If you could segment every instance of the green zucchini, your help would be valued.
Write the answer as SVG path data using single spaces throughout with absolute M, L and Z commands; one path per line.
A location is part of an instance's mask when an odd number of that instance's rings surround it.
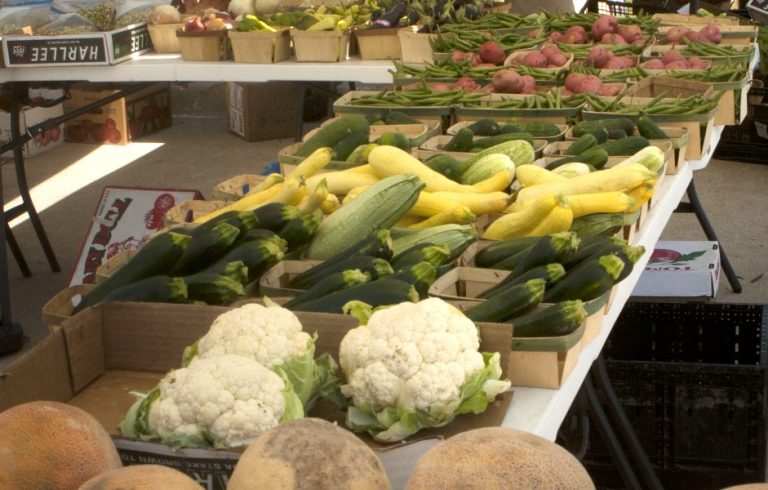
M 599 213 L 597 214 L 587 215 L 576 218 L 573 221 L 570 230 L 576 232 L 580 237 L 593 236 L 612 236 L 619 232 L 624 227 L 624 220 L 623 213 Z
M 473 132 L 473 135 L 480 136 L 493 136 L 500 133 L 500 126 L 495 120 L 489 119 L 480 119 L 467 126 L 466 127 Z
M 626 138 L 626 137 L 630 135 L 622 129 L 618 128 L 616 128 L 608 131 L 608 136 L 609 140 L 614 140 Z
M 641 116 L 637 121 L 637 128 L 640 135 L 650 140 L 659 139 L 669 139 L 669 137 L 656 123 L 653 119 L 647 116 Z
M 547 288 L 564 277 L 566 272 L 562 264 L 556 263 L 537 266 L 519 275 L 510 274 L 501 281 L 492 287 L 481 293 L 477 298 L 487 298 L 496 294 L 500 291 L 514 285 L 524 283 L 532 279 L 541 279 L 545 281 Z
M 266 229 L 277 233 L 290 221 L 302 215 L 297 207 L 280 203 L 270 203 L 255 209 L 253 212 L 257 219 L 259 224 L 259 228 Z
M 591 258 L 598 257 L 602 255 L 612 253 L 623 250 L 629 246 L 625 240 L 614 236 L 606 237 L 598 235 L 598 236 L 585 237 L 581 239 L 581 242 L 577 251 L 563 261 L 563 265 L 569 269 L 582 262 Z
M 473 242 L 477 240 L 477 229 L 472 225 L 445 224 L 423 229 L 414 229 L 394 228 L 391 230 L 393 239 L 392 243 L 393 251 L 395 257 L 419 243 L 438 243 L 447 245 L 450 250 L 450 254 L 445 263 L 449 263 L 458 258 Z
M 587 150 L 580 155 L 568 156 L 553 161 L 547 164 L 546 167 L 549 171 L 567 163 L 577 162 L 584 163 L 598 169 L 602 168 L 607 163 L 609 155 L 606 150 L 605 150 L 598 145 Z
M 443 151 L 462 152 L 467 152 L 472 148 L 474 135 L 471 129 L 465 128 L 461 128 L 442 148 Z
M 504 321 L 504 319 L 521 315 L 529 311 L 541 302 L 544 294 L 546 282 L 541 279 L 532 279 L 526 282 L 510 286 L 498 294 L 492 295 L 484 301 L 471 307 L 464 312 L 467 317 L 473 321 L 496 322 Z
M 101 282 L 92 290 L 85 294 L 81 301 L 74 309 L 75 313 L 87 307 L 101 302 L 106 295 L 118 288 L 152 276 L 169 273 L 184 252 L 191 240 L 191 237 L 173 232 L 169 232 L 161 234 L 145 243 L 127 263 Z
M 588 133 L 583 135 L 576 140 L 566 149 L 565 154 L 568 155 L 580 155 L 589 149 L 597 145 L 598 143 L 597 139 L 591 134 Z
M 391 125 L 414 124 L 421 124 L 421 121 L 411 116 L 400 111 L 390 111 L 385 115 L 384 120 L 386 124 Z
M 399 270 L 406 266 L 415 264 L 424 261 L 428 262 L 435 267 L 439 267 L 445 264 L 450 255 L 450 248 L 444 244 L 437 245 L 429 242 L 417 244 L 393 258 L 391 262 L 394 269 Z
M 550 288 L 545 294 L 544 302 L 555 302 L 578 299 L 588 301 L 597 298 L 610 290 L 617 280 L 624 267 L 624 262 L 614 254 L 607 254 L 584 261 L 571 269 L 564 278 Z
M 571 255 L 575 253 L 579 246 L 580 240 L 575 233 L 569 231 L 567 232 L 560 232 L 541 237 L 528 249 L 526 253 L 517 264 L 514 270 L 516 273 L 520 274 L 534 267 L 550 263 L 561 263 Z
M 532 134 L 524 132 L 516 132 L 514 133 L 503 133 L 493 136 L 485 137 L 473 140 L 471 146 L 470 151 L 475 152 L 479 152 L 494 146 L 511 141 L 520 140 L 525 141 L 532 145 L 534 138 Z
M 610 156 L 629 156 L 633 155 L 642 149 L 650 145 L 650 143 L 647 138 L 640 136 L 630 136 L 619 140 L 612 140 L 594 147 L 603 150 Z
M 216 272 L 221 273 L 231 261 L 242 261 L 247 268 L 248 274 L 247 282 L 252 282 L 258 278 L 270 267 L 282 259 L 284 254 L 277 243 L 271 240 L 253 240 L 241 244 L 235 247 L 227 253 L 215 263 L 204 270 L 208 272 Z
M 609 118 L 593 120 L 589 120 L 590 123 L 597 124 L 601 126 L 607 130 L 616 129 L 620 129 L 624 130 L 627 134 L 631 134 L 634 130 L 635 124 L 631 119 L 623 117 L 618 118 Z
M 370 275 L 372 280 L 379 279 L 392 274 L 394 271 L 391 265 L 385 259 L 362 255 L 354 255 L 340 260 L 330 260 L 319 264 L 293 277 L 289 282 L 289 287 L 296 289 L 308 289 L 323 280 L 324 277 L 342 271 L 352 269 L 358 269 Z
M 582 301 L 578 300 L 571 300 L 557 303 L 508 320 L 513 326 L 514 336 L 522 338 L 539 337 L 555 337 L 564 336 L 574 332 L 586 319 L 588 315 Z
M 134 302 L 184 302 L 187 298 L 187 286 L 181 278 L 164 275 L 156 275 L 128 284 L 122 286 L 113 290 L 103 297 L 103 302 L 129 301 Z
M 580 122 L 573 127 L 572 133 L 573 137 L 578 138 L 586 134 L 590 134 L 594 136 L 599 144 L 608 141 L 608 132 L 606 128 L 598 124 L 587 121 L 588 122 Z
M 469 167 L 470 165 L 467 160 L 463 161 L 458 160 L 447 153 L 433 155 L 425 161 L 424 164 L 433 170 L 455 181 L 459 181 L 460 178 Z
M 497 269 L 506 270 L 511 272 L 511 276 L 515 277 L 521 273 L 516 270 L 518 265 L 521 261 L 528 253 L 531 247 L 528 247 L 504 258 L 497 262 L 491 263 L 488 267 L 492 269 Z
M 624 263 L 624 267 L 615 281 L 617 283 L 623 280 L 630 275 L 634 267 L 634 265 L 645 252 L 645 248 L 642 246 L 631 246 L 626 249 L 615 253 L 615 255 L 621 259 Z
M 518 238 L 496 241 L 484 248 L 478 250 L 474 258 L 475 265 L 478 267 L 489 267 L 493 264 L 502 260 L 533 245 L 540 237 L 521 237 Z
M 212 272 L 201 272 L 186 276 L 181 278 L 187 286 L 188 296 L 188 300 L 201 301 L 210 305 L 228 305 L 234 301 L 245 296 L 245 290 L 242 282 L 233 279 L 225 275 Z
M 390 278 L 402 280 L 414 285 L 421 298 L 426 298 L 428 290 L 437 277 L 437 270 L 435 266 L 428 262 L 424 261 L 408 266 L 396 271 Z
M 198 233 L 194 233 L 185 251 L 172 270 L 173 274 L 183 275 L 199 271 L 207 265 L 215 261 L 222 256 L 232 247 L 240 233 L 238 228 L 226 222 L 220 222 L 213 227 Z
M 358 269 L 348 269 L 327 275 L 311 287 L 300 293 L 291 300 L 282 306 L 291 310 L 303 303 L 309 302 L 340 290 L 365 283 L 371 280 L 371 275 Z
M 236 260 L 228 263 L 221 267 L 217 273 L 217 274 L 228 277 L 245 285 L 248 280 L 248 269 L 244 262 L 240 260 Z M 196 274 L 207 273 L 205 272 L 200 272 Z
M 346 161 L 349 156 L 358 146 L 368 144 L 369 142 L 369 136 L 368 132 L 353 131 L 332 146 L 331 151 L 332 149 L 333 160 L 340 161 Z
M 319 208 L 312 213 L 304 214 L 288 222 L 280 231 L 278 235 L 286 241 L 289 251 L 301 247 L 309 243 L 316 232 L 323 218 L 323 213 Z
M 394 146 L 399 148 L 407 152 L 411 150 L 411 141 L 405 134 L 396 132 L 387 132 L 380 136 L 375 142 L 376 144 L 381 145 L 385 145 Z
M 258 240 L 266 240 L 264 239 L 272 240 L 282 247 L 285 253 L 287 246 L 287 242 L 276 233 L 270 230 L 259 228 L 249 230 L 249 231 L 239 236 L 236 245 L 247 241 Z
M 193 238 L 200 234 L 206 233 L 220 223 L 226 223 L 236 227 L 242 234 L 256 228 L 259 224 L 258 220 L 252 211 L 228 211 L 213 218 L 193 228 L 191 234 Z
M 346 115 L 333 120 L 322 126 L 309 138 L 299 146 L 296 152 L 296 156 L 303 157 L 307 157 L 319 148 L 326 147 L 332 148 L 339 142 L 353 132 L 369 134 L 369 124 L 365 117 L 360 115 Z
M 536 138 L 550 138 L 558 135 L 563 131 L 556 124 L 548 122 L 532 121 L 522 121 L 513 119 L 507 124 L 503 126 L 504 132 L 524 132 L 529 133 Z
M 295 308 L 295 311 L 307 311 L 331 313 L 343 313 L 343 306 L 349 302 L 356 300 L 365 303 L 373 308 L 407 302 L 419 302 L 419 294 L 413 285 L 405 281 L 394 279 L 384 278 L 337 291 L 323 297 L 303 303 Z

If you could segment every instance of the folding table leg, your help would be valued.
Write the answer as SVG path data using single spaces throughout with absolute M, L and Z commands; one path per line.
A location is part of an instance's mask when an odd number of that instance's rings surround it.
M 24 164 L 24 158 L 21 146 L 16 146 L 13 151 L 16 172 L 19 189 L 23 204 L 22 210 L 28 214 L 29 218 L 53 272 L 60 272 L 60 267 L 41 221 L 35 208 L 29 191 Z M 20 125 L 19 121 L 20 115 L 20 99 L 23 95 L 23 87 L 18 84 L 14 84 L 13 89 L 13 96 L 11 104 L 11 127 L 13 138 L 20 138 Z
M 4 226 L 5 230 L 5 234 L 8 245 L 24 277 L 31 277 L 31 271 L 9 225 L 6 222 Z
M 742 287 L 736 273 L 729 260 L 722 245 L 718 239 L 714 229 L 709 221 L 705 211 L 698 197 L 693 178 L 686 191 L 692 210 L 699 222 L 705 234 L 710 241 L 718 241 L 722 268 L 734 292 L 737 293 L 742 293 Z

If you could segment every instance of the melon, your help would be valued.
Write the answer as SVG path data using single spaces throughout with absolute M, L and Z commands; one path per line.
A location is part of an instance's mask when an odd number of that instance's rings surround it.
M 746 483 L 748 484 L 743 484 L 732 486 L 727 487 L 722 490 L 768 490 L 768 483 Z
M 349 431 L 322 419 L 307 418 L 293 420 L 279 425 L 264 432 L 246 449 L 237 464 L 228 484 L 228 490 L 290 490 L 302 488 L 310 488 L 316 490 L 390 490 L 391 486 L 382 464 L 374 451 Z
M 485 490 L 522 488 L 539 489 L 567 488 L 577 490 L 595 488 L 587 472 L 574 456 L 553 442 L 529 433 L 513 429 L 497 427 L 487 427 L 472 430 L 458 434 L 428 450 L 419 460 L 406 486 L 406 490 L 439 489 L 443 490 L 476 488 Z
M 92 478 L 82 485 L 79 490 L 135 490 L 158 489 L 189 490 L 201 490 L 201 485 L 185 474 L 175 469 L 159 465 L 148 464 L 144 465 L 135 465 L 112 469 Z
M 89 479 L 107 470 L 121 466 L 121 460 L 109 435 L 95 418 L 81 409 L 64 403 L 45 401 L 34 401 L 10 408 L 0 414 L 0 489 L 12 488 L 16 490 L 39 489 L 76 490 Z

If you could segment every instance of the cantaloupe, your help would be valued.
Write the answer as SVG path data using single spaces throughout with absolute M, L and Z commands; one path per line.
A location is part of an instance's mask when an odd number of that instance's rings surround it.
M 201 486 L 194 480 L 180 471 L 165 466 L 149 464 L 145 465 L 135 465 L 112 469 L 92 478 L 82 485 L 79 490 L 145 490 L 149 489 L 190 490 L 201 490 Z
M 0 488 L 17 490 L 38 489 L 76 490 L 86 481 L 104 471 L 121 466 L 120 458 L 108 433 L 93 416 L 79 408 L 59 402 L 37 401 L 15 406 L 0 413 Z
M 349 431 L 322 419 L 308 418 L 289 421 L 266 431 L 244 452 L 237 464 L 228 485 L 228 490 L 290 490 L 309 487 L 314 490 L 390 490 L 391 486 L 381 462 L 374 451 Z
M 406 486 L 406 490 L 439 489 L 443 490 L 460 489 L 506 490 L 511 489 L 553 489 L 557 488 L 578 490 L 595 488 L 587 472 L 574 456 L 560 446 L 543 438 L 526 432 L 500 427 L 488 427 L 467 431 L 454 436 L 427 451 L 419 460 Z
M 722 490 L 768 490 L 768 483 L 746 483 L 748 484 L 743 484 L 732 486 L 727 487 Z

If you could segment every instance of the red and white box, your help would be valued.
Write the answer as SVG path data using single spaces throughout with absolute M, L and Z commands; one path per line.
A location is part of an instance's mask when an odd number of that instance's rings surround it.
M 69 286 L 94 282 L 97 269 L 107 260 L 119 253 L 140 248 L 148 239 L 153 234 L 164 226 L 164 216 L 167 210 L 181 201 L 204 198 L 198 190 L 119 187 L 105 187 L 80 250 L 79 256 L 70 276 Z

